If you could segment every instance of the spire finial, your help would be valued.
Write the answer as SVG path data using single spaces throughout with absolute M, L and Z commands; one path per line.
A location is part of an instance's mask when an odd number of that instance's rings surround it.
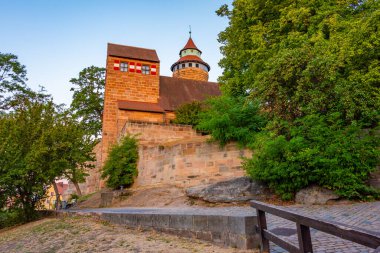
M 191 29 L 191 25 L 189 25 L 189 35 L 191 39 L 191 32 L 192 34 Z

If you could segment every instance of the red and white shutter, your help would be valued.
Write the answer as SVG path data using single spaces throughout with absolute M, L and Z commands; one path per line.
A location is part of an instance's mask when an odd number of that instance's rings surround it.
M 120 70 L 120 61 L 118 60 L 114 60 L 114 70 Z
M 135 63 L 133 62 L 128 63 L 131 65 L 129 67 L 130 71 L 131 72 L 135 72 Z
M 137 63 L 136 66 L 136 73 L 141 73 L 141 63 Z
M 151 75 L 156 75 L 157 71 L 156 65 L 151 65 Z

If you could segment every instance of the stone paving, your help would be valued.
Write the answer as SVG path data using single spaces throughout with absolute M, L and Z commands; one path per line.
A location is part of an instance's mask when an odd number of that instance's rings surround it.
M 293 211 L 310 216 L 338 222 L 368 230 L 380 233 L 380 202 L 374 202 L 370 203 L 364 203 L 348 205 L 321 206 L 297 207 L 288 207 Z M 374 250 L 339 238 L 335 236 L 311 229 L 311 233 L 314 253 L 365 253 L 373 252 Z M 268 228 L 271 230 L 282 227 L 291 228 L 296 229 L 295 223 L 270 215 L 268 217 Z M 289 236 L 283 236 L 282 238 L 289 241 L 298 246 L 297 243 L 297 235 L 294 234 Z M 276 253 L 281 253 L 286 251 L 271 243 L 271 252 Z
M 380 202 L 373 202 L 369 203 L 362 203 L 346 205 L 307 206 L 296 206 L 286 207 L 296 212 L 317 218 L 334 221 L 361 228 L 373 231 L 380 234 Z M 93 209 L 81 210 L 84 212 L 99 212 L 103 211 L 119 213 L 170 213 L 181 214 L 192 213 L 212 215 L 231 215 L 238 216 L 255 215 L 254 209 L 249 207 L 226 207 L 224 208 L 119 208 Z M 369 253 L 374 251 L 374 250 L 313 229 L 311 229 L 313 248 L 315 253 Z M 268 215 L 268 229 L 279 235 L 283 234 L 282 238 L 297 245 L 296 227 L 294 223 L 272 215 Z M 281 253 L 286 251 L 271 243 L 271 253 Z

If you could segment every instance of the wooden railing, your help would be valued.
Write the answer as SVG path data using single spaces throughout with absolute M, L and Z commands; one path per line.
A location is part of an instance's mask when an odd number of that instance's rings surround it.
M 301 215 L 297 213 L 275 206 L 256 201 L 251 201 L 251 206 L 256 209 L 258 225 L 255 227 L 260 236 L 261 242 L 261 252 L 265 253 L 270 252 L 269 243 L 270 241 L 291 253 L 300 253 L 313 252 L 312 242 L 310 232 L 310 228 L 312 228 L 341 238 L 370 248 L 375 249 L 374 253 L 380 253 L 380 230 L 375 232 L 343 224 L 336 222 L 313 218 L 305 215 Z M 266 213 L 268 213 L 295 222 L 297 230 L 298 240 L 298 247 L 290 242 L 286 241 L 267 229 Z

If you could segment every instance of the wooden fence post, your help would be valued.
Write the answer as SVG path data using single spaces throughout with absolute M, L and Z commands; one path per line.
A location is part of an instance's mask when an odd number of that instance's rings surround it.
M 297 231 L 299 244 L 299 248 L 301 252 L 306 253 L 313 253 L 312 244 L 310 232 L 310 228 L 307 226 L 305 226 L 297 222 L 296 224 L 297 226 Z
M 261 243 L 261 252 L 264 253 L 269 253 L 269 240 L 265 238 L 263 230 L 267 229 L 267 225 L 265 212 L 258 209 L 257 208 L 258 226 L 260 235 Z

